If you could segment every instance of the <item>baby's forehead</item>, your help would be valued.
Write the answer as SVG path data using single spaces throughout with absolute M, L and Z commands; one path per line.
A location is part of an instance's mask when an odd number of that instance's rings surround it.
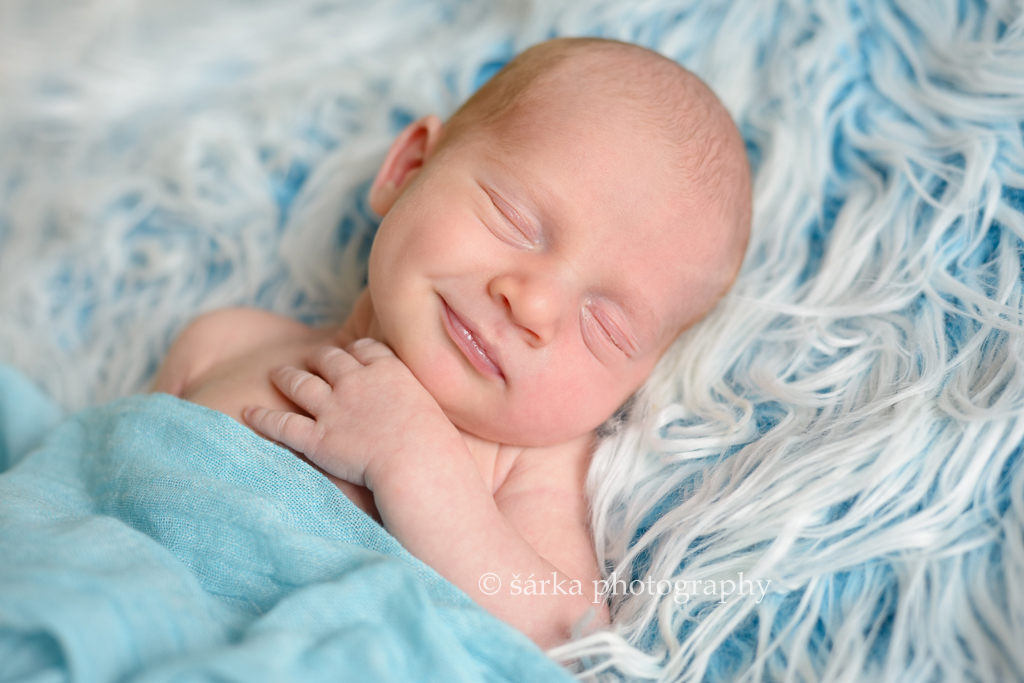
M 687 141 L 682 142 L 654 124 L 629 101 L 609 102 L 601 108 L 589 107 L 580 97 L 561 93 L 536 106 L 530 106 L 480 136 L 479 155 L 494 161 L 497 167 L 512 177 L 516 190 L 550 213 L 563 216 L 565 222 L 595 229 L 608 222 L 616 228 L 608 234 L 618 237 L 606 246 L 619 249 L 619 240 L 628 240 L 642 247 L 644 261 L 655 261 L 678 257 L 683 242 L 706 244 L 727 241 L 729 232 L 701 229 L 705 224 L 728 220 L 721 210 L 724 198 L 713 192 L 714 174 L 698 168 L 699 164 L 714 165 L 714 160 L 687 158 L 694 153 L 706 158 L 708 150 L 696 149 Z
M 569 117 L 599 122 L 603 121 L 616 126 L 623 134 L 638 127 L 663 134 L 672 129 L 673 122 L 686 115 L 685 93 L 678 93 L 676 106 L 666 106 L 664 93 L 659 94 L 649 86 L 640 87 L 606 73 L 592 73 L 588 68 L 570 68 L 562 67 L 540 73 L 529 86 L 516 95 L 505 112 L 506 121 L 511 124 Z M 592 129 L 592 135 L 608 135 L 611 131 L 604 129 Z
M 655 146 L 657 157 L 644 160 L 651 170 L 676 179 L 673 190 L 701 192 L 709 185 L 707 194 L 728 195 L 730 184 L 737 194 L 735 204 L 749 204 L 749 174 L 745 146 L 728 113 L 706 86 L 676 65 L 669 62 L 670 74 L 658 76 L 619 65 L 619 69 L 597 69 L 601 64 L 584 63 L 554 68 L 540 74 L 518 94 L 492 127 L 496 135 L 509 134 L 514 138 L 534 135 L 538 130 L 553 127 L 597 145 L 612 138 L 630 142 L 617 150 L 621 155 L 641 157 L 652 153 L 651 141 Z

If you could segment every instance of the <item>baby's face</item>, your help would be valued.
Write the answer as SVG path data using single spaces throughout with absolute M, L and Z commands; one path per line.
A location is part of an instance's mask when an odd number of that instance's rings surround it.
M 603 422 L 638 388 L 680 329 L 704 312 L 721 292 L 726 276 L 712 271 L 721 251 L 699 196 L 682 200 L 670 153 L 661 138 L 640 126 L 627 130 L 612 128 L 600 112 L 561 112 L 556 109 L 502 132 L 486 130 L 468 132 L 434 154 L 388 209 L 374 243 L 370 259 L 370 294 L 383 338 L 427 389 L 457 427 L 488 440 L 524 446 L 552 445 L 583 435 Z

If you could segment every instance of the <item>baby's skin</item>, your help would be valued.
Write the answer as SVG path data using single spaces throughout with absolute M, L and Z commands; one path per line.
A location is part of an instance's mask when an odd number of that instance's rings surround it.
M 255 404 L 267 409 L 302 412 L 287 396 L 292 377 L 276 368 L 309 367 L 329 376 L 346 347 L 367 374 L 364 387 L 347 385 L 341 397 L 349 404 L 321 406 L 319 413 L 352 418 L 344 424 L 332 424 L 330 434 L 344 443 L 322 455 L 312 446 L 308 451 L 323 473 L 364 512 L 383 524 L 405 547 L 469 593 L 487 609 L 511 622 L 544 646 L 565 640 L 573 622 L 594 606 L 593 627 L 608 621 L 604 603 L 591 604 L 593 580 L 598 579 L 597 563 L 587 527 L 587 508 L 583 486 L 591 451 L 591 435 L 555 446 L 527 448 L 495 444 L 455 428 L 440 412 L 433 415 L 438 424 L 409 418 L 408 406 L 395 406 L 423 389 L 384 344 L 376 342 L 354 349 L 352 342 L 365 338 L 358 322 L 370 299 L 365 292 L 348 322 L 340 328 L 312 328 L 268 312 L 241 308 L 216 311 L 194 321 L 176 341 L 155 382 L 154 391 L 162 391 L 227 414 L 243 423 L 243 408 Z M 533 613 L 529 624 L 502 610 L 503 602 L 476 590 L 481 576 L 492 571 L 502 576 L 507 597 L 511 574 L 503 571 L 510 567 L 524 579 L 532 572 L 538 579 L 579 580 L 588 588 L 584 596 L 514 596 Z M 375 472 L 374 491 L 366 489 L 367 477 L 342 469 L 331 455 L 345 448 L 356 454 L 375 453 L 380 449 L 395 455 L 411 449 L 417 457 L 392 461 L 402 472 Z M 478 517 L 480 507 L 493 513 L 490 519 Z M 379 513 L 374 496 L 386 499 Z
M 160 370 L 154 388 L 221 411 L 306 458 L 413 553 L 491 612 L 545 647 L 561 644 L 581 621 L 597 627 L 608 622 L 606 605 L 591 602 L 599 570 L 590 534 L 584 484 L 597 428 L 642 384 L 673 340 L 712 307 L 735 278 L 748 237 L 750 184 L 743 142 L 724 108 L 698 79 L 653 52 L 611 41 L 564 39 L 541 44 L 518 57 L 444 124 L 433 115 L 411 123 L 395 140 L 370 190 L 370 205 L 383 219 L 370 253 L 368 285 L 344 325 L 316 330 L 270 313 L 239 308 L 207 314 L 185 329 Z M 551 581 L 543 595 L 508 590 L 515 577 Z M 504 585 L 493 594 L 480 578 L 495 573 Z M 556 592 L 554 585 L 585 590 Z

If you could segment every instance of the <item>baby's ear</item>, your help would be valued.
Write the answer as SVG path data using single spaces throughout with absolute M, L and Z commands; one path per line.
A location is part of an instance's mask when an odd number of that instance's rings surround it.
M 429 158 L 441 137 L 442 123 L 436 115 L 428 115 L 409 124 L 394 141 L 371 187 L 369 195 L 370 206 L 378 215 L 383 216 L 388 212 L 411 181 Z

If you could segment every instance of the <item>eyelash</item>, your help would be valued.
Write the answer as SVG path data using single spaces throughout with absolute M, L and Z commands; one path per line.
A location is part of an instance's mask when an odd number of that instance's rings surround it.
M 506 216 L 503 215 L 505 219 L 509 224 L 508 230 L 511 234 L 510 239 L 514 242 L 516 246 L 522 246 L 530 248 L 534 245 L 533 241 Z
M 624 353 L 626 353 L 626 349 L 618 342 L 616 341 L 615 337 L 602 320 L 587 307 L 585 310 L 587 319 L 597 325 L 600 329 L 601 334 L 605 340 Z
M 512 217 L 508 215 L 508 211 L 514 211 L 511 206 L 506 205 L 507 209 L 502 208 L 501 204 L 506 203 L 502 200 L 489 192 L 487 192 L 495 208 L 507 224 L 508 228 L 516 234 L 509 236 L 515 246 L 531 249 L 536 246 L 537 241 L 523 231 Z

